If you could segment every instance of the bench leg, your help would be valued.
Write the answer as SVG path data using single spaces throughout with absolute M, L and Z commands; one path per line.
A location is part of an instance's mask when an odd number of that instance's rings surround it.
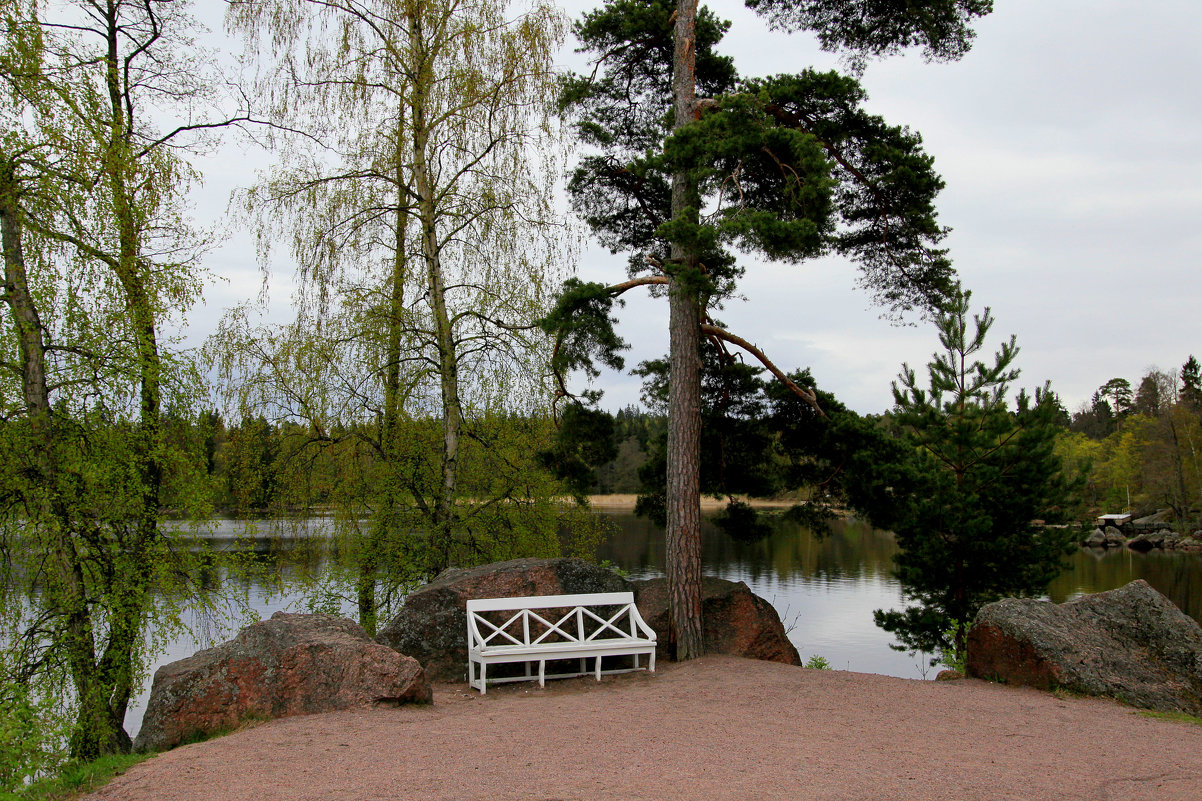
M 480 662 L 480 683 L 479 688 L 482 695 L 486 693 L 487 686 L 486 675 L 487 662 Z
M 539 660 L 539 683 L 540 687 L 545 687 L 545 660 Z
M 640 665 L 640 655 L 636 653 L 633 655 L 634 665 L 634 669 L 639 669 Z
M 649 672 L 655 672 L 655 652 L 656 651 L 652 650 L 649 655 Z
M 469 687 L 473 688 L 476 686 L 475 679 L 474 661 L 469 657 L 468 665 L 469 683 Z
M 596 680 L 599 682 L 601 679 L 601 667 L 602 657 L 597 655 L 595 668 Z

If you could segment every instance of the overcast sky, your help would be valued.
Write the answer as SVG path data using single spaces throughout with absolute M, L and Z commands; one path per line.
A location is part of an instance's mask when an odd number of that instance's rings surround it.
M 1048 379 L 1072 411 L 1112 376 L 1137 382 L 1148 368 L 1176 369 L 1193 353 L 1202 357 L 1202 282 L 1196 273 L 1202 240 L 1202 99 L 1201 3 L 1196 0 L 1150 0 L 1137 4 L 1107 0 L 997 0 L 995 13 L 978 22 L 975 46 L 959 63 L 928 64 L 917 54 L 870 63 L 863 79 L 871 112 L 920 132 L 947 186 L 937 201 L 942 223 L 954 229 L 945 244 L 977 307 L 990 305 L 997 320 L 992 345 L 1013 333 L 1018 337 L 1023 386 L 1036 386 Z M 827 260 L 796 265 L 750 264 L 741 287 L 747 301 L 734 301 L 719 316 L 735 332 L 759 345 L 784 369 L 810 367 L 820 385 L 859 412 L 880 412 L 892 405 L 890 385 L 904 362 L 922 366 L 938 346 L 934 328 L 916 317 L 911 328 L 888 325 L 855 284 L 857 272 L 852 264 Z M 793 72 L 809 67 L 838 67 L 837 57 L 820 52 L 811 36 L 775 34 L 738 3 L 722 1 L 708 5 L 733 24 L 723 46 L 744 76 Z M 262 280 L 248 236 L 233 233 L 206 260 L 219 278 L 188 322 L 187 342 L 200 343 L 225 308 L 257 293 Z M 209 178 L 195 204 L 201 221 L 223 210 L 231 187 L 249 182 L 268 157 L 234 147 L 198 164 Z M 621 313 L 621 334 L 634 344 L 628 364 L 666 352 L 666 301 L 633 299 Z M 592 247 L 580 259 L 581 278 L 614 282 L 624 278 L 624 258 Z M 610 408 L 638 402 L 638 379 L 608 373 L 598 383 Z M 269 284 L 278 316 L 287 302 L 290 266 L 281 261 Z M 566 6 L 573 17 L 596 4 L 574 0 Z M 561 60 L 565 66 L 581 67 L 569 44 Z

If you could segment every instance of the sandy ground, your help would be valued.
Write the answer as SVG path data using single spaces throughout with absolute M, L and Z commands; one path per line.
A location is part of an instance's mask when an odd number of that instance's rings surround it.
M 1044 799 L 1195 801 L 1202 798 L 1202 726 L 1150 718 L 1107 700 L 1070 698 L 971 680 L 936 683 L 838 671 L 817 671 L 731 657 L 713 656 L 680 665 L 666 664 L 655 672 L 549 682 L 546 689 L 523 683 L 497 686 L 483 697 L 463 685 L 437 685 L 433 706 L 369 709 L 275 720 L 211 741 L 182 747 L 142 763 L 90 798 L 129 801 L 303 801 L 309 799 L 456 799 L 556 801 L 603 799 L 864 799 L 1035 800 Z

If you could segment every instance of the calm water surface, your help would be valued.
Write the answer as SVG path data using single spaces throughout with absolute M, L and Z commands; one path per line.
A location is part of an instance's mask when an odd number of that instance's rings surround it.
M 834 668 L 909 678 L 933 677 L 925 657 L 891 650 L 892 637 L 873 625 L 873 610 L 902 607 L 900 588 L 889 572 L 896 548 L 892 536 L 851 520 L 837 523 L 832 534 L 819 540 L 805 527 L 784 525 L 760 543 L 742 543 L 733 541 L 709 523 L 703 526 L 702 556 L 704 573 L 744 583 L 776 607 L 803 659 L 822 655 Z M 259 578 L 213 576 L 211 580 L 231 582 L 244 593 L 254 614 L 264 618 L 279 610 L 306 611 L 303 595 L 287 588 L 295 578 L 318 576 L 336 555 L 322 537 L 320 520 L 297 532 L 270 535 L 265 527 L 248 538 L 243 524 L 223 520 L 209 537 L 218 548 L 253 551 L 255 560 L 266 569 Z M 1070 557 L 1071 568 L 1050 585 L 1047 596 L 1058 603 L 1085 594 L 1116 588 L 1141 577 L 1202 623 L 1202 554 L 1153 551 L 1142 555 L 1123 549 L 1106 552 L 1082 549 Z M 615 524 L 615 535 L 600 548 L 598 558 L 612 562 L 634 579 L 663 575 L 664 532 L 630 513 L 604 512 Z M 170 640 L 156 664 L 172 661 L 233 636 L 246 619 L 211 620 L 192 617 L 189 621 L 198 635 Z M 139 728 L 149 689 L 130 708 L 126 726 L 134 733 Z

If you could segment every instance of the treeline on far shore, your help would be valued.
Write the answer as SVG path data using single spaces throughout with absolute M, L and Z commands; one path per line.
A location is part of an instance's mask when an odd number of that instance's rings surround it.
M 1177 531 L 1187 534 L 1202 528 L 1202 407 L 1202 381 L 1199 363 L 1192 354 L 1179 370 L 1149 369 L 1136 385 L 1124 378 L 1114 378 L 1099 387 L 1090 401 L 1071 415 L 1064 414 L 1064 431 L 1057 439 L 1056 448 L 1066 470 L 1082 478 L 1080 505 L 1083 516 L 1096 512 L 1109 513 L 1130 512 L 1137 516 L 1168 510 L 1167 517 Z
M 377 437 L 371 423 L 323 430 L 294 420 L 273 421 L 259 415 L 230 422 L 217 410 L 207 410 L 192 418 L 172 417 L 165 420 L 164 432 L 173 452 L 201 463 L 207 502 L 198 506 L 192 496 L 197 490 L 192 469 L 187 470 L 189 481 L 172 481 L 168 475 L 162 498 L 168 514 L 199 508 L 227 517 L 254 518 L 296 514 L 337 504 L 344 482 L 361 473 L 363 462 L 374 458 L 370 448 L 363 447 Z M 584 494 L 635 494 L 643 488 L 638 472 L 666 432 L 667 418 L 629 406 L 613 414 L 613 457 L 597 465 Z M 520 461 L 530 470 L 547 469 L 545 452 L 554 440 L 556 424 L 553 416 L 502 415 L 486 420 L 472 420 L 473 435 L 464 443 L 465 460 L 470 466 L 474 452 L 496 448 L 504 438 L 522 449 Z M 409 443 L 413 471 L 438 459 L 437 445 L 442 435 L 441 421 L 436 419 L 406 420 L 402 438 Z M 478 488 L 469 471 L 459 490 L 470 498 Z M 348 470 L 352 462 L 357 463 L 356 471 Z
M 1071 413 L 1063 409 L 1056 449 L 1068 474 L 1078 479 L 1079 497 L 1069 516 L 1084 521 L 1101 512 L 1131 512 L 1138 515 L 1167 510 L 1175 528 L 1192 531 L 1202 527 L 1198 500 L 1202 483 L 1202 402 L 1197 361 L 1191 356 L 1179 371 L 1150 370 L 1135 386 L 1123 378 L 1112 379 L 1101 386 L 1090 402 Z M 192 419 L 173 418 L 164 427 L 179 450 L 203 460 L 212 511 L 230 517 L 259 517 L 298 513 L 335 504 L 350 462 L 373 458 L 360 444 L 372 439 L 371 425 L 324 431 L 290 420 L 270 421 L 260 416 L 227 422 L 218 411 L 207 411 Z M 594 455 L 585 478 L 576 484 L 582 494 L 634 494 L 648 491 L 657 479 L 654 463 L 661 454 L 667 430 L 667 416 L 631 405 L 610 414 L 602 435 L 608 443 L 592 443 Z M 500 430 L 508 431 L 507 441 L 520 443 L 526 465 L 555 468 L 549 456 L 558 435 L 555 417 L 507 415 L 475 428 L 480 433 L 466 441 L 467 464 L 472 450 L 496 446 Z M 403 439 L 410 443 L 414 468 L 439 457 L 440 420 L 407 420 Z M 164 495 L 168 508 L 184 508 L 169 480 Z M 777 494 L 803 495 L 806 488 L 776 486 Z M 469 472 L 459 491 L 470 497 L 474 485 Z M 887 426 L 889 414 L 876 418 Z

